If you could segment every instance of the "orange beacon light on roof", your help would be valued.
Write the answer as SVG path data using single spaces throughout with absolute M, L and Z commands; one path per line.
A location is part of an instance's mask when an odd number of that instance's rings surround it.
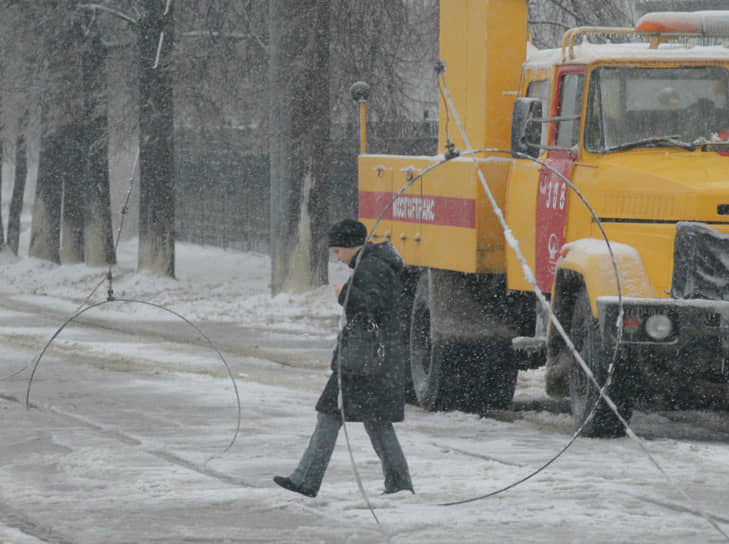
M 646 34 L 667 34 L 690 35 L 710 37 L 727 36 L 729 32 L 729 13 L 725 11 L 699 11 L 695 12 L 657 12 L 649 13 L 640 18 L 635 28 L 636 32 Z

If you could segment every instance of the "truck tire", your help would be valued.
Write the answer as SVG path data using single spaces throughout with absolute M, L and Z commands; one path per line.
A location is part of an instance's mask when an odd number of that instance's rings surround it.
M 471 412 L 481 413 L 495 409 L 511 409 L 518 373 L 513 349 L 510 344 L 498 343 L 494 341 L 477 345 L 461 346 L 461 379 L 459 383 L 458 405 L 460 409 Z
M 490 409 L 502 409 L 511 407 L 518 372 L 514 360 L 513 350 L 510 345 L 493 342 L 471 343 L 456 343 L 433 339 L 431 324 L 431 309 L 429 301 L 429 283 L 427 274 L 422 274 L 418 281 L 413 300 L 410 335 L 410 363 L 413 387 L 419 405 L 428 410 L 446 410 L 457 409 L 480 412 Z
M 427 274 L 422 274 L 417 283 L 413 300 L 410 328 L 410 367 L 414 392 L 419 405 L 427 410 L 440 410 L 449 409 L 454 402 L 453 392 L 447 383 L 448 366 L 447 348 L 443 345 L 432 343 L 430 307 L 428 299 L 428 293 L 429 283 Z
M 578 429 L 585 421 L 597 401 L 598 405 L 591 420 L 583 428 L 582 435 L 587 437 L 602 438 L 613 438 L 625 435 L 625 428 L 612 410 L 600 396 L 595 384 L 591 381 L 577 361 L 573 358 L 573 363 L 569 370 L 569 382 L 570 398 L 573 418 Z M 593 317 L 589 299 L 586 288 L 582 286 L 576 298 L 572 314 L 570 333 L 573 344 L 599 383 L 604 385 L 608 372 L 608 366 L 613 356 L 612 348 L 602 346 L 598 320 Z M 632 415 L 633 399 L 629 389 L 629 381 L 617 362 L 611 382 L 606 393 L 614 402 L 625 421 L 629 421 Z
M 413 267 L 406 267 L 401 274 L 401 290 L 399 310 L 399 321 L 401 328 L 402 339 L 404 343 L 403 350 L 403 354 L 409 354 L 410 333 L 413 303 L 414 299 L 415 291 L 420 273 L 419 270 Z M 418 401 L 414 390 L 409 356 L 407 356 L 404 367 L 405 378 L 404 382 L 405 386 L 405 399 L 407 403 L 416 405 Z

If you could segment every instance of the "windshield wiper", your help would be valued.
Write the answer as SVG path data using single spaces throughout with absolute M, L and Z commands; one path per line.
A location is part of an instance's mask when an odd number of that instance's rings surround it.
M 671 136 L 653 137 L 644 138 L 633 142 L 630 142 L 611 147 L 605 149 L 606 152 L 623 151 L 641 147 L 678 147 L 690 151 L 696 151 L 697 145 L 679 140 L 677 135 L 669 135 Z
M 729 141 L 723 141 L 725 142 L 718 141 L 720 142 L 703 142 L 700 146 L 702 151 L 709 152 L 725 152 L 729 151 Z

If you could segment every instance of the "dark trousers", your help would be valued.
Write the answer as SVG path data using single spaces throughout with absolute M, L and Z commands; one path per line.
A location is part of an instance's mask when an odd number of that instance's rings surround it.
M 293 483 L 301 487 L 318 492 L 335 446 L 341 424 L 340 417 L 336 415 L 318 412 L 317 423 L 308 445 L 297 467 L 289 477 Z M 385 480 L 385 492 L 395 492 L 401 490 L 413 490 L 407 463 L 391 422 L 364 420 L 364 426 L 376 453 L 380 459 Z

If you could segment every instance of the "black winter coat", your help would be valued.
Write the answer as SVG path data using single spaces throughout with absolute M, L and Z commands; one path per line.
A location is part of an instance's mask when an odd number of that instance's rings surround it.
M 361 260 L 355 272 L 341 291 L 338 302 L 343 305 L 350 283 L 351 287 L 345 314 L 347 323 L 366 325 L 368 315 L 372 315 L 382 328 L 386 344 L 385 371 L 381 376 L 342 376 L 344 413 L 347 421 L 362 421 L 366 419 L 395 422 L 404 420 L 405 349 L 403 336 L 398 317 L 401 290 L 400 279 L 403 263 L 396 250 L 389 242 L 379 244 L 369 243 L 360 250 L 362 254 Z M 332 414 L 340 414 L 338 407 L 337 349 L 335 348 L 331 366 L 333 371 L 316 406 L 317 411 Z M 354 268 L 359 252 L 352 260 L 350 267 Z

